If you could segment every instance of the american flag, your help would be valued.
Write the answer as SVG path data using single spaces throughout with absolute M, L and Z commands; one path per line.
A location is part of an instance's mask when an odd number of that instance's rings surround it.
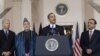
M 79 33 L 78 24 L 77 22 L 76 31 L 76 35 L 74 44 L 73 51 L 74 52 L 73 56 L 81 56 L 81 51 L 80 44 Z

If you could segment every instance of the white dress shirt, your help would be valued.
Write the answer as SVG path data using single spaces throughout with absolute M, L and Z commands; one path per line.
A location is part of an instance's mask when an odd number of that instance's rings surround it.
M 56 28 L 56 24 L 50 24 L 50 28 Z
M 10 32 L 6 29 L 3 29 L 4 33 L 8 35 L 9 33 Z
M 93 30 L 89 30 L 89 37 L 91 40 L 91 38 L 93 34 L 95 29 L 91 29 Z M 91 36 L 90 37 L 90 35 L 91 35 Z

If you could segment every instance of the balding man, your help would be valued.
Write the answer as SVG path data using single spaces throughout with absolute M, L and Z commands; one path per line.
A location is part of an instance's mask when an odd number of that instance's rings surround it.
M 5 19 L 2 21 L 2 25 L 3 29 L 1 30 L 0 31 L 0 56 L 14 56 L 14 44 L 15 40 L 14 42 L 15 38 L 15 33 L 13 31 L 9 30 L 10 26 L 10 20 L 9 19 Z

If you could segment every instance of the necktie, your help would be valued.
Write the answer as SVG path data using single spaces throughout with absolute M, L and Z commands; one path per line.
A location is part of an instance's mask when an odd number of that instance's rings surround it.
M 5 34 L 8 39 L 8 31 L 6 29 Z
M 54 26 L 52 24 L 52 35 L 55 34 Z
M 90 31 L 89 35 L 89 39 L 91 39 L 92 35 L 92 31 Z

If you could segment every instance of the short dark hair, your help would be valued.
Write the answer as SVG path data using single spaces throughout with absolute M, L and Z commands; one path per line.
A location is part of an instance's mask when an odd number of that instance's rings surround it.
M 55 14 L 51 12 L 51 14 L 50 12 L 47 17 L 49 20 L 49 16 L 52 14 Z
M 93 20 L 96 25 L 97 23 L 97 21 L 93 18 L 92 18 L 88 20 Z

